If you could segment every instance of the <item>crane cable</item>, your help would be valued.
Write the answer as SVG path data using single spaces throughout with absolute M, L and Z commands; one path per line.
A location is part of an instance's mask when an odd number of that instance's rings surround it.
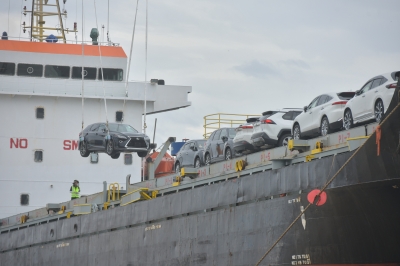
M 317 201 L 318 202 L 320 198 L 320 196 L 333 181 L 346 166 L 361 149 L 367 142 L 369 140 L 367 140 L 357 149 L 341 167 L 333 176 L 323 187 L 320 191 L 315 197 L 313 202 L 308 204 L 305 209 L 301 212 L 289 226 L 274 243 L 265 253 L 262 257 L 255 265 L 258 266 L 271 251 L 293 226 L 301 217 L 313 203 Z M 396 106 L 389 114 L 381 123 L 381 125 L 399 108 L 400 104 L 400 101 Z M 376 131 L 370 136 L 370 137 L 374 134 L 376 134 Z
M 81 93 L 82 97 L 82 131 L 84 128 L 84 7 L 83 2 L 85 1 L 82 1 L 82 45 L 81 43 L 82 49 L 82 67 L 81 71 L 82 83 Z
M 104 77 L 103 69 L 102 64 L 102 57 L 100 45 L 98 45 L 99 55 L 100 63 L 100 67 L 102 79 L 103 94 L 103 98 L 105 107 L 106 127 L 107 131 L 107 140 L 109 137 L 109 130 L 108 121 L 107 104 L 105 94 Z M 93 0 L 94 4 L 95 17 L 96 21 L 96 29 L 98 29 L 97 14 L 96 5 L 95 1 L 97 0 Z
M 123 113 L 122 111 L 123 117 L 125 113 L 126 99 L 128 96 L 128 92 L 127 88 L 129 76 L 131 63 L 133 47 L 136 24 L 136 21 L 138 8 L 138 4 L 139 0 L 137 0 L 136 5 L 136 9 L 135 13 L 133 30 L 132 35 L 130 51 L 128 63 L 127 70 L 125 86 L 125 96 L 123 106 Z M 122 120 L 123 122 L 123 119 Z

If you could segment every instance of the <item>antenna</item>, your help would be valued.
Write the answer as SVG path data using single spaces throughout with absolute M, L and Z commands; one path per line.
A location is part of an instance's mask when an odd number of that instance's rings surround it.
M 107 21 L 107 43 L 110 47 L 110 43 L 109 30 L 109 0 L 108 1 L 108 6 Z
M 32 7 L 31 11 L 27 11 L 25 6 L 23 12 L 24 16 L 27 13 L 31 13 L 31 25 L 23 25 L 23 30 L 30 29 L 30 37 L 31 41 L 38 40 L 42 42 L 51 34 L 45 34 L 45 30 L 56 31 L 61 33 L 61 36 L 54 36 L 58 39 L 62 39 L 65 44 L 66 42 L 65 32 L 71 31 L 76 33 L 77 31 L 74 25 L 74 30 L 64 29 L 63 18 L 66 20 L 67 16 L 67 12 L 64 6 L 62 11 L 61 13 L 60 7 L 59 0 L 55 0 L 55 4 L 48 4 L 49 0 L 32 0 Z M 43 25 L 47 22 L 43 19 L 51 16 L 57 16 L 59 24 L 55 27 L 49 27 Z M 52 11 L 52 12 L 46 10 L 49 8 L 57 8 L 57 12 Z M 63 0 L 65 6 L 65 0 Z

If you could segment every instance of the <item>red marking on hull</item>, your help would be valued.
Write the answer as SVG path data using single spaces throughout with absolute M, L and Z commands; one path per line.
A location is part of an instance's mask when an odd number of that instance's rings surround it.
M 316 190 L 312 190 L 307 196 L 308 201 L 313 204 L 314 204 L 315 197 L 320 193 L 320 190 L 318 189 L 314 189 Z M 327 197 L 327 196 L 326 192 L 322 192 L 319 199 L 315 204 L 318 206 L 320 206 L 326 203 Z

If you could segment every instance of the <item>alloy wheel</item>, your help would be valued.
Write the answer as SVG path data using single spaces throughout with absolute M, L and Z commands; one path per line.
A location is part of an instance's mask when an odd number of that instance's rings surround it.
M 300 139 L 300 129 L 299 125 L 295 125 L 293 132 L 293 138 L 297 140 L 298 139 Z
M 225 153 L 225 160 L 229 160 L 233 157 L 232 156 L 230 148 L 227 148 L 226 152 Z
M 286 147 L 288 144 L 289 140 L 293 139 L 292 138 L 291 136 L 288 136 L 284 138 L 282 142 L 282 146 Z
M 113 152 L 114 151 L 113 142 L 114 141 L 110 140 L 107 142 L 107 154 L 111 155 Z
M 205 157 L 205 163 L 206 165 L 210 165 L 211 161 L 210 155 L 207 153 Z
M 327 118 L 324 118 L 321 123 L 321 134 L 322 136 L 326 136 L 328 134 L 329 128 L 329 124 Z
M 383 105 L 382 101 L 378 101 L 375 106 L 375 112 L 374 112 L 375 114 L 376 122 L 379 123 L 382 121 L 384 111 L 383 106 Z
M 349 130 L 351 128 L 352 124 L 352 117 L 350 109 L 349 111 L 348 109 L 345 113 L 343 123 L 343 128 L 344 126 L 345 130 Z
M 195 163 L 195 168 L 200 168 L 201 167 L 200 160 L 199 158 L 196 158 Z
M 178 162 L 175 167 L 175 171 L 176 173 L 180 173 L 180 165 Z

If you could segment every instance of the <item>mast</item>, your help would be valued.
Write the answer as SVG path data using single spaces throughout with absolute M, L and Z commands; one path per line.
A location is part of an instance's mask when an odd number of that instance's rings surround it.
M 61 12 L 60 7 L 59 0 L 55 0 L 55 4 L 48 4 L 49 0 L 32 0 L 32 11 L 24 11 L 30 13 L 31 13 L 31 25 L 23 25 L 23 30 L 28 29 L 27 28 L 31 30 L 31 42 L 35 39 L 42 42 L 52 33 L 45 34 L 45 30 L 48 31 L 56 31 L 61 33 L 61 35 L 54 34 L 57 39 L 63 40 L 64 44 L 66 41 L 65 32 L 78 32 L 75 28 L 71 30 L 64 27 L 62 19 L 67 16 L 67 11 Z M 58 16 L 59 27 L 46 27 L 43 25 L 47 22 L 44 19 L 52 16 Z M 50 9 L 52 11 L 46 11 Z

